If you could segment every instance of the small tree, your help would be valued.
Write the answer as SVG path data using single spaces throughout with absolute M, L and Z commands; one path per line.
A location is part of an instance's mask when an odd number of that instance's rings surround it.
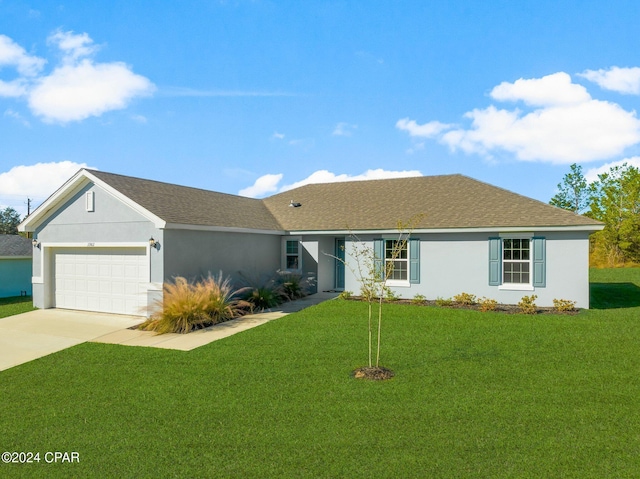
M 375 368 L 380 368 L 381 335 L 382 323 L 382 307 L 388 288 L 388 280 L 394 273 L 396 262 L 408 248 L 408 243 L 412 232 L 422 219 L 424 215 L 416 215 L 407 222 L 398 221 L 397 225 L 398 237 L 392 241 L 391 248 L 385 248 L 382 257 L 378 255 L 373 247 L 358 238 L 355 234 L 351 232 L 352 247 L 346 252 L 355 260 L 355 264 L 333 255 L 328 255 L 341 262 L 352 272 L 361 287 L 361 295 L 368 304 L 368 320 L 369 368 L 373 367 L 372 351 L 373 347 L 373 303 L 378 302 L 377 339 Z

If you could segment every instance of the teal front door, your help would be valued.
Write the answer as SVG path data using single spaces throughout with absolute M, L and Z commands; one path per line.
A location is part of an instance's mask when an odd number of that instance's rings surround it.
M 335 240 L 335 254 L 334 254 L 337 259 L 335 259 L 335 289 L 343 290 L 345 286 L 345 267 L 344 263 L 345 257 L 345 240 L 337 238 Z

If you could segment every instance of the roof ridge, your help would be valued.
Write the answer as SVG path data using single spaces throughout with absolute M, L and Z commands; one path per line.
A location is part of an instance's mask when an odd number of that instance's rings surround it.
M 82 169 L 98 177 L 104 181 L 104 179 L 99 177 L 102 175 L 108 175 L 128 179 L 163 185 L 171 187 L 175 187 L 215 194 L 219 195 L 223 195 L 236 198 L 260 201 L 259 199 L 228 193 L 202 188 L 183 185 L 156 180 L 137 177 L 135 176 L 125 175 L 109 172 L 85 168 Z
M 347 185 L 352 184 L 357 184 L 379 182 L 383 181 L 387 182 L 392 181 L 413 180 L 417 179 L 451 177 L 460 176 L 466 176 L 459 173 L 450 173 L 452 174 L 429 175 L 409 176 L 403 177 L 381 178 L 374 178 L 358 180 L 337 181 L 310 183 L 306 184 L 268 196 L 262 200 L 271 198 L 304 188 L 311 187 L 318 187 L 335 184 Z

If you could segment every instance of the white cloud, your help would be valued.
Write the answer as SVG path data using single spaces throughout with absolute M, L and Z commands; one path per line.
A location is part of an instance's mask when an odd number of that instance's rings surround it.
M 99 63 L 88 57 L 98 50 L 87 33 L 77 34 L 70 32 L 55 31 L 48 39 L 48 43 L 55 46 L 62 54 L 61 62 L 48 74 L 40 74 L 45 60 L 27 55 L 24 49 L 5 36 L 0 35 L 0 66 L 4 64 L 14 66 L 22 76 L 10 82 L 0 82 L 0 96 L 11 97 L 25 97 L 33 114 L 40 117 L 46 122 L 61 122 L 80 121 L 92 116 L 100 116 L 108 111 L 126 108 L 134 98 L 149 95 L 156 89 L 150 80 L 133 72 L 129 66 L 121 62 Z
M 560 72 L 537 79 L 526 79 L 520 78 L 513 83 L 503 82 L 491 91 L 490 96 L 498 101 L 522 101 L 528 105 L 535 106 L 544 106 L 565 105 L 582 103 L 592 99 L 584 86 L 572 83 L 571 78 L 567 73 Z
M 239 191 L 239 195 L 254 198 L 263 196 L 269 193 L 277 192 L 278 185 L 284 174 L 267 174 L 259 177 L 253 185 Z
M 415 120 L 411 120 L 408 118 L 397 120 L 396 128 L 408 132 L 410 136 L 430 138 L 436 136 L 445 130 L 451 128 L 452 125 L 441 123 L 437 121 L 432 121 L 422 125 L 419 125 Z
M 7 82 L 0 80 L 0 97 L 20 97 L 26 94 L 27 90 L 24 80 L 20 79 L 9 81 Z
M 282 186 L 278 186 L 283 177 L 283 174 L 268 174 L 258 178 L 253 186 L 243 189 L 238 193 L 243 196 L 256 197 L 264 196 L 268 193 L 283 192 L 309 184 L 330 183 L 338 182 L 372 180 L 375 179 L 398 178 L 422 176 L 421 172 L 417 170 L 393 171 L 378 169 L 368 170 L 362 174 L 356 175 L 341 174 L 337 175 L 327 170 L 319 170 L 313 173 L 304 179 L 294 183 Z
M 35 206 L 47 198 L 59 188 L 81 168 L 86 168 L 87 164 L 83 163 L 81 164 L 69 161 L 60 161 L 62 162 L 38 163 L 34 165 L 13 167 L 9 171 L 0 173 L 0 191 L 2 195 L 24 198 L 24 202 L 28 198 L 35 200 Z M 23 208 L 15 208 L 22 214 L 26 213 L 26 206 Z
M 591 183 L 598 180 L 598 175 L 604 173 L 608 172 L 612 167 L 621 166 L 626 163 L 627 165 L 637 167 L 635 168 L 640 168 L 640 157 L 636 156 L 617 161 L 607 163 L 599 167 L 590 169 L 585 172 L 584 176 L 587 182 Z
M 640 67 L 626 68 L 622 68 L 614 66 L 608 70 L 600 69 L 596 71 L 592 70 L 587 70 L 579 75 L 594 83 L 598 84 L 601 88 L 614 91 L 625 94 L 640 94 Z
M 352 136 L 353 130 L 357 129 L 357 125 L 344 122 L 339 122 L 334 129 L 332 133 L 333 136 L 348 136 L 346 137 Z
M 41 78 L 29 94 L 29 106 L 34 114 L 41 117 L 48 122 L 59 122 L 80 121 L 92 116 L 99 116 L 108 111 L 125 108 L 133 97 L 151 94 L 154 85 L 146 78 L 132 73 L 127 66 L 120 62 L 96 64 L 86 58 L 77 65 L 66 65 L 55 69 L 51 75 Z
M 26 76 L 32 76 L 38 74 L 44 66 L 46 62 L 44 59 L 30 55 L 20 46 L 14 42 L 11 38 L 0 34 L 0 67 L 5 66 L 14 66 L 20 74 Z
M 87 33 L 76 34 L 71 31 L 65 32 L 58 30 L 47 38 L 47 43 L 56 45 L 63 54 L 63 59 L 65 63 L 75 63 L 78 59 L 92 55 L 98 49 L 93 45 L 93 41 Z
M 625 149 L 640 142 L 640 122 L 633 111 L 627 111 L 615 103 L 592 99 L 584 87 L 571 83 L 569 76 L 563 72 L 538 79 L 526 80 L 520 79 L 513 83 L 504 82 L 492 90 L 491 96 L 498 101 L 521 101 L 528 105 L 539 107 L 529 111 L 499 109 L 492 105 L 483 109 L 474 109 L 463 116 L 471 121 L 470 128 L 462 128 L 435 122 L 419 125 L 412 120 L 402 119 L 395 125 L 414 136 L 433 138 L 455 150 L 484 155 L 490 159 L 495 151 L 506 151 L 523 161 L 545 161 L 559 164 L 607 159 L 622 154 Z
M 274 132 L 271 138 L 281 140 L 285 138 L 285 134 L 280 133 L 276 131 L 277 132 Z

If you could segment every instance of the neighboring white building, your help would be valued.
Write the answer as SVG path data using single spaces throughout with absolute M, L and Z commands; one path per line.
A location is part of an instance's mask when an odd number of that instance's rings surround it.
M 38 244 L 34 250 L 33 273 L 34 305 L 41 308 L 57 307 L 142 315 L 161 294 L 163 283 L 178 275 L 193 279 L 220 271 L 239 281 L 243 277 L 255 278 L 288 268 L 315 277 L 318 290 L 350 290 L 357 294 L 360 287 L 352 273 L 332 257 L 344 255 L 347 262 L 354 261 L 349 254 L 354 236 L 372 247 L 381 260 L 398 235 L 397 223 L 421 214 L 423 219 L 414 229 L 405 254 L 398 262 L 390 286 L 399 296 L 409 298 L 419 294 L 431 299 L 451 296 L 463 292 L 495 299 L 502 303 L 517 303 L 523 295 L 537 294 L 537 305 L 551 307 L 553 298 L 574 300 L 581 309 L 589 306 L 588 260 L 589 234 L 604 228 L 599 222 L 461 175 L 451 175 L 308 185 L 263 199 L 254 199 L 83 169 L 67 182 L 20 225 L 20 230 L 33 232 Z

